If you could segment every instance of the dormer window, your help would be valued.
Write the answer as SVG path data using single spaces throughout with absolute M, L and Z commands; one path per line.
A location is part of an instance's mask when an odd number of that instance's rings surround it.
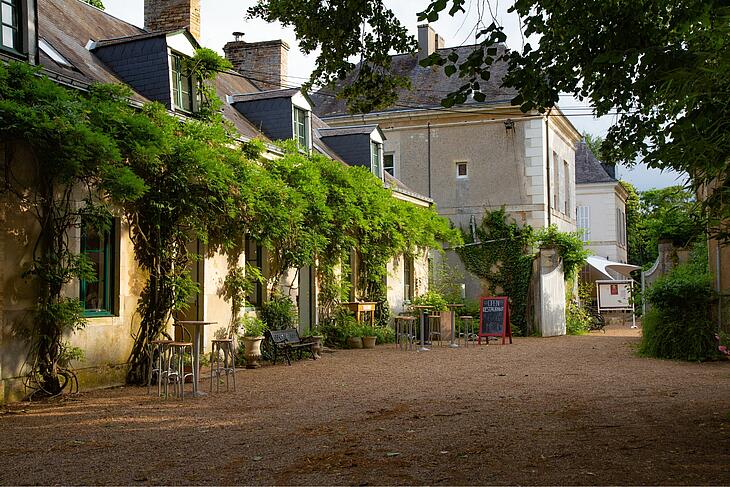
M 293 108 L 293 122 L 294 138 L 301 149 L 309 150 L 310 146 L 310 129 L 309 116 L 307 111 L 294 105 Z
M 189 113 L 193 113 L 193 83 L 192 76 L 185 72 L 182 56 L 175 53 L 170 53 L 170 62 L 172 74 L 172 79 L 173 109 Z
M 375 142 L 371 142 L 371 170 L 377 177 L 382 179 L 383 176 L 382 171 L 382 144 Z
M 0 3 L 0 21 L 1 25 L 0 38 L 0 42 L 3 48 L 19 52 L 21 51 L 20 27 L 19 16 L 20 13 L 19 0 L 2 0 Z

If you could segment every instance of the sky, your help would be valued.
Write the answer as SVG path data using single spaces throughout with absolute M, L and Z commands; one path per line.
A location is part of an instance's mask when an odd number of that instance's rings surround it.
M 201 0 L 201 44 L 222 53 L 222 46 L 233 39 L 232 32 L 239 31 L 245 33 L 244 40 L 251 42 L 278 39 L 284 39 L 290 46 L 288 84 L 299 85 L 307 79 L 315 63 L 316 53 L 306 55 L 300 52 L 293 30 L 276 23 L 270 24 L 260 20 L 246 20 L 245 15 L 247 8 L 255 4 L 255 0 Z M 466 14 L 450 17 L 446 14 L 431 26 L 445 39 L 447 47 L 474 43 L 474 28 L 480 18 L 486 28 L 494 19 L 503 26 L 508 37 L 507 43 L 510 48 L 521 49 L 523 40 L 516 15 L 506 13 L 512 2 L 495 0 L 489 1 L 467 0 Z M 604 136 L 614 120 L 612 116 L 597 118 L 593 117 L 588 106 L 567 95 L 561 101 L 560 106 L 579 132 Z M 661 172 L 638 163 L 633 169 L 622 167 L 617 168 L 618 177 L 629 181 L 640 190 L 664 187 L 685 182 L 678 173 L 671 171 Z M 417 30 L 416 13 L 428 6 L 429 0 L 385 0 L 386 4 L 414 36 Z M 107 13 L 136 25 L 142 26 L 144 0 L 103 0 Z M 524 39 L 531 42 L 535 43 L 535 39 Z M 482 5 L 486 6 L 486 10 L 481 10 Z M 488 9 L 491 2 L 493 10 Z

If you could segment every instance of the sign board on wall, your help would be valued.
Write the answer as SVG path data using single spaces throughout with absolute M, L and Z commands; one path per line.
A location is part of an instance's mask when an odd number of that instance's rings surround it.
M 633 286 L 633 280 L 596 280 L 599 312 L 608 310 L 619 311 L 633 311 L 633 303 L 631 298 Z

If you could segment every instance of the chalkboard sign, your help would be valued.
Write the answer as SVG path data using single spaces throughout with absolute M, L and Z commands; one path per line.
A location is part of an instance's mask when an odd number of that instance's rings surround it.
M 503 345 L 507 336 L 512 344 L 512 338 L 508 298 L 504 296 L 498 297 L 484 297 L 480 298 L 480 323 L 478 337 L 478 342 L 481 343 L 481 337 L 502 336 Z

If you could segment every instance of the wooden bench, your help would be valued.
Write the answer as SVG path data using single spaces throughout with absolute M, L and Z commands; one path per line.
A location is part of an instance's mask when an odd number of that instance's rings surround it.
M 312 350 L 313 342 L 303 342 L 300 337 L 296 329 L 292 328 L 283 330 L 270 330 L 265 333 L 269 341 L 273 352 L 273 362 L 276 364 L 278 353 L 283 353 L 289 366 L 291 366 L 291 355 L 293 351 L 299 351 L 300 355 L 303 351 L 308 351 L 312 356 L 313 360 L 316 360 L 316 356 Z

